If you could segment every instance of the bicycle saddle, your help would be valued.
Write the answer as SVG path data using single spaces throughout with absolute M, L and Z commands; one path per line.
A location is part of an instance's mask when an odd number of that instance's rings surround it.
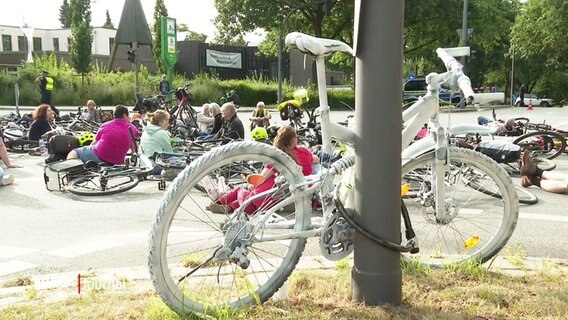
M 298 32 L 293 32 L 286 35 L 285 42 L 288 47 L 297 49 L 303 53 L 315 56 L 327 56 L 334 52 L 339 51 L 347 53 L 353 56 L 353 51 L 351 47 L 344 43 L 338 40 L 319 38 L 311 36 Z

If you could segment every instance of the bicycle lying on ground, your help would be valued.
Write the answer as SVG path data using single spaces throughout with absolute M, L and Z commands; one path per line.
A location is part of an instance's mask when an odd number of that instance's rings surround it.
M 516 137 L 513 142 L 514 143 L 529 151 L 533 158 L 537 158 L 554 159 L 563 153 L 566 152 L 568 132 L 553 128 L 550 124 L 542 123 L 534 123 L 525 117 L 514 118 L 514 124 L 512 130 L 501 132 L 499 135 Z M 498 121 L 496 115 L 495 110 L 492 112 L 494 121 Z
M 469 80 L 462 72 L 462 67 L 451 55 L 464 52 L 465 48 L 436 50 L 449 71 L 440 74 L 432 73 L 427 77 L 428 93 L 402 114 L 405 124 L 402 134 L 402 185 L 419 175 L 421 182 L 413 185 L 414 197 L 404 197 L 401 206 L 401 234 L 406 235 L 406 241 L 390 242 L 368 233 L 356 223 L 352 207 L 354 176 L 352 168 L 356 161 L 351 148 L 343 158 L 316 174 L 304 176 L 295 161 L 275 147 L 255 142 L 237 142 L 213 149 L 194 161 L 179 174 L 164 195 L 152 225 L 148 253 L 148 263 L 153 283 L 159 295 L 168 306 L 180 313 L 215 314 L 220 310 L 261 303 L 268 299 L 283 285 L 295 268 L 306 246 L 308 238 L 319 237 L 320 251 L 329 260 L 340 260 L 353 251 L 354 228 L 381 244 L 403 253 L 402 258 L 418 264 L 439 267 L 470 261 L 485 262 L 498 253 L 510 237 L 516 225 L 518 214 L 518 200 L 510 178 L 504 170 L 491 159 L 475 151 L 448 146 L 448 135 L 438 121 L 438 89 L 441 82 L 448 82 L 454 89 L 461 88 L 470 102 L 474 96 Z M 321 117 L 321 127 L 324 150 L 331 150 L 331 136 L 353 147 L 356 135 L 352 129 L 331 122 L 326 90 L 324 57 L 338 50 L 353 55 L 352 49 L 340 41 L 317 38 L 295 32 L 286 36 L 286 45 L 315 56 Z M 214 214 L 206 208 L 215 193 L 204 193 L 199 190 L 202 185 L 229 185 L 243 181 L 242 166 L 259 169 L 269 165 L 279 173 L 272 188 L 245 200 L 232 213 Z M 474 188 L 461 178 L 474 172 L 484 190 L 492 190 L 501 197 L 490 196 Z M 407 147 L 426 121 L 431 129 L 429 136 Z M 261 202 L 254 214 L 248 214 L 243 210 L 254 201 Z M 322 202 L 322 212 L 314 211 L 310 203 L 315 197 Z M 340 179 L 339 186 L 332 185 Z
M 45 167 L 44 174 L 44 180 L 46 187 L 49 191 L 68 191 L 74 194 L 84 196 L 102 196 L 115 194 L 127 191 L 137 186 L 139 182 L 146 178 L 152 167 L 145 167 L 137 165 L 139 160 L 133 155 L 125 165 L 98 164 L 92 161 L 84 163 L 80 160 L 76 159 L 50 163 Z

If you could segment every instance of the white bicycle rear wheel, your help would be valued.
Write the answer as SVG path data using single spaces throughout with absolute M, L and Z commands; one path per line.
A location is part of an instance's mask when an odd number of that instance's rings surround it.
M 305 247 L 306 238 L 286 239 L 288 233 L 307 230 L 310 220 L 309 201 L 299 196 L 288 210 L 272 215 L 269 221 L 254 234 L 250 232 L 257 224 L 260 216 L 267 208 L 262 204 L 254 214 L 215 214 L 205 207 L 212 201 L 208 194 L 194 188 L 208 179 L 207 185 L 215 184 L 220 176 L 224 177 L 227 185 L 231 186 L 237 181 L 243 181 L 243 175 L 262 169 L 259 163 L 272 165 L 291 186 L 305 180 L 297 164 L 283 152 L 269 145 L 253 142 L 239 142 L 213 149 L 195 160 L 179 174 L 164 195 L 152 226 L 148 257 L 149 268 L 155 288 L 166 304 L 179 313 L 185 314 L 190 313 L 216 315 L 217 311 L 264 302 L 280 288 L 294 269 Z M 250 264 L 245 266 L 227 256 L 238 253 L 236 249 L 246 247 Z M 282 187 L 271 196 L 271 200 L 291 196 L 290 188 Z M 256 241 L 253 237 L 278 236 L 283 238 L 266 242 Z

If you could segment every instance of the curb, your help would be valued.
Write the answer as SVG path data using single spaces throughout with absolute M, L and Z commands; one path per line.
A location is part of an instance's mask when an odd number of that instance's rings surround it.
M 33 285 L 16 287 L 0 288 L 0 308 L 29 300 L 26 296 L 29 290 L 37 292 L 37 297 L 46 302 L 60 301 L 79 294 L 85 294 L 94 289 L 102 289 L 112 292 L 118 292 L 137 293 L 154 290 L 147 267 L 142 265 L 136 267 L 108 268 L 110 269 L 58 273 L 32 276 Z M 484 264 L 484 268 L 492 272 L 504 273 L 513 276 L 522 276 L 533 273 L 568 273 L 568 260 L 564 259 L 529 257 L 508 257 L 498 256 Z M 295 270 L 319 270 L 324 271 L 338 268 L 338 262 L 330 261 L 321 256 L 302 257 Z M 77 276 L 81 274 L 82 292 L 77 291 Z M 349 267 L 353 266 L 354 260 L 352 254 L 348 259 Z

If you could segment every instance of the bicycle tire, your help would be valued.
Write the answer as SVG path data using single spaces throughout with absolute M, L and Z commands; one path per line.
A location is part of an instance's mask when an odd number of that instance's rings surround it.
M 530 122 L 529 118 L 523 117 L 516 117 L 518 118 L 514 118 L 515 123 L 521 122 L 524 125 L 526 125 Z
M 227 239 L 221 228 L 221 223 L 226 227 L 233 220 L 219 220 L 219 215 L 209 215 L 206 210 L 196 208 L 204 196 L 200 191 L 194 192 L 195 186 L 212 172 L 236 162 L 241 162 L 250 159 L 272 165 L 284 178 L 289 179 L 290 183 L 298 183 L 305 179 L 294 160 L 278 149 L 261 143 L 247 141 L 232 143 L 212 150 L 194 161 L 180 173 L 164 194 L 152 225 L 148 251 L 148 266 L 153 284 L 161 299 L 171 308 L 181 314 L 216 315 L 218 311 L 264 302 L 272 296 L 286 281 L 298 262 L 306 244 L 306 237 L 277 242 L 276 247 L 269 252 L 258 251 L 248 248 L 258 258 L 257 262 L 251 261 L 248 269 L 243 269 L 236 264 L 215 258 L 221 240 L 224 244 Z M 289 221 L 295 231 L 306 231 L 310 223 L 310 214 L 308 197 L 297 197 L 295 204 L 295 217 Z M 248 271 L 260 263 L 274 269 L 271 275 L 263 275 Z M 241 292 L 237 292 L 235 297 L 220 297 L 229 294 L 228 290 L 238 290 L 243 281 L 247 288 Z M 183 266 L 179 260 L 184 256 L 199 260 Z M 201 241 L 214 243 L 211 247 L 202 249 L 196 244 Z M 214 226 L 211 232 L 196 228 L 210 223 Z M 261 259 L 259 254 L 269 256 L 281 263 Z M 188 246 L 198 246 L 199 251 L 188 251 Z M 238 236 L 234 236 L 228 243 L 233 246 Z M 254 220 L 254 216 L 247 216 L 246 224 Z M 190 272 L 181 278 L 175 277 L 187 272 L 191 268 Z M 220 233 L 220 240 L 210 233 Z M 282 254 L 276 251 L 287 245 Z M 184 234 L 181 227 L 191 228 Z M 194 222 L 185 216 L 198 218 Z M 268 272 L 262 265 L 261 271 Z M 235 283 L 226 279 L 232 277 Z M 184 207 L 187 203 L 192 209 Z M 199 239 L 189 240 L 191 236 Z M 266 281 L 261 284 L 259 278 Z M 244 226 L 238 231 L 246 230 Z M 226 214 L 222 218 L 229 219 Z M 231 287 L 223 289 L 223 285 Z
M 538 197 L 533 193 L 526 189 L 516 185 L 514 187 L 516 191 L 518 199 L 519 199 L 519 203 L 524 204 L 528 204 L 530 205 L 538 203 Z M 482 184 L 478 183 L 478 180 L 474 177 L 470 180 L 466 179 L 466 176 L 462 176 L 462 178 L 467 185 L 475 190 L 483 193 L 497 198 L 501 198 L 500 194 L 484 188 Z
M 551 139 L 553 144 L 551 148 L 542 150 L 545 158 L 549 159 L 553 159 L 557 157 L 562 154 L 565 150 L 567 145 L 566 138 L 560 134 L 556 132 L 550 131 L 537 131 L 535 132 L 531 132 L 524 135 L 520 136 L 513 141 L 513 143 L 518 145 L 523 148 L 528 149 L 531 153 L 535 154 L 539 153 L 534 143 L 529 142 L 523 143 L 523 140 L 543 136 L 547 136 Z M 551 147 L 549 145 L 545 147 Z M 535 146 L 534 148 L 531 146 Z M 553 152 L 550 154 L 548 153 Z
M 545 158 L 534 158 L 533 161 L 538 167 L 544 171 L 550 171 L 555 169 L 557 165 L 556 164 L 555 162 L 549 159 Z
M 105 187 L 101 186 L 100 180 L 96 180 L 101 178 L 101 174 L 97 173 L 87 176 L 80 176 L 71 180 L 67 186 L 68 191 L 74 194 L 82 196 L 100 196 L 111 195 L 127 191 L 137 186 L 140 181 L 139 175 L 134 174 L 120 175 L 120 174 L 107 177 L 107 182 Z M 119 179 L 127 179 L 127 182 L 118 182 L 115 186 L 114 181 Z
M 440 222 L 435 216 L 436 203 L 416 200 L 422 198 L 429 193 L 421 191 L 416 198 L 403 198 L 420 243 L 420 254 L 414 255 L 402 254 L 404 260 L 433 268 L 438 268 L 473 261 L 483 263 L 495 256 L 505 245 L 511 236 L 517 224 L 519 208 L 519 201 L 510 177 L 505 170 L 494 161 L 483 154 L 468 149 L 449 147 L 449 169 L 446 173 L 444 188 L 447 189 L 445 202 L 448 212 L 448 221 Z M 460 186 L 463 181 L 457 176 L 465 170 L 479 170 L 489 177 L 488 183 L 493 183 L 502 197 L 496 198 L 476 191 L 464 184 Z M 430 181 L 429 171 L 435 158 L 434 151 L 407 162 L 402 168 L 402 181 L 405 182 L 405 175 L 424 175 L 423 181 Z

